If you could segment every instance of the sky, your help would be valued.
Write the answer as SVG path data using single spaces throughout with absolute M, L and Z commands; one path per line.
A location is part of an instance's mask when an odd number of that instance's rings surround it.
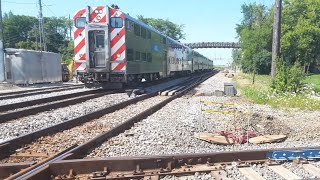
M 186 35 L 186 39 L 180 41 L 184 43 L 199 42 L 238 42 L 235 30 L 236 24 L 240 23 L 242 18 L 241 9 L 241 4 L 256 2 L 269 6 L 273 4 L 275 0 L 160 0 L 156 1 L 152 0 L 42 0 L 43 6 L 43 15 L 50 17 L 52 16 L 63 17 L 73 16 L 76 11 L 87 6 L 106 5 L 117 4 L 123 12 L 130 14 L 133 17 L 140 15 L 147 17 L 168 19 L 175 23 L 185 25 L 184 31 Z M 38 3 L 39 0 L 2 0 L 2 13 L 11 11 L 15 14 L 20 15 L 28 15 L 37 17 L 39 8 Z M 231 49 L 199 49 L 198 51 L 209 58 L 214 59 L 219 59 L 214 61 L 214 65 L 225 65 L 231 62 Z

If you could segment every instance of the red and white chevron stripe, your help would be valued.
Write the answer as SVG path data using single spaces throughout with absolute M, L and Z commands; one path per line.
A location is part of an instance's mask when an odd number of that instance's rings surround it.
M 75 68 L 76 71 L 85 71 L 86 69 L 86 55 L 85 36 L 85 30 L 84 28 L 80 28 L 74 27 L 74 42 Z M 74 19 L 81 17 L 86 17 L 86 9 L 81 9 L 74 15 Z
M 126 54 L 125 35 L 125 28 L 124 26 L 121 28 L 114 28 L 110 27 L 109 33 L 110 31 L 110 39 L 111 57 L 111 70 L 114 71 L 125 71 L 126 69 Z M 124 23 L 125 16 L 122 12 L 115 10 L 117 9 L 110 8 L 110 18 L 113 17 L 121 17 Z
M 124 26 L 121 28 L 109 28 L 110 37 L 111 71 L 126 71 L 126 56 L 125 33 L 125 28 Z M 86 71 L 86 53 L 85 28 L 78 28 L 74 27 L 74 41 L 75 67 L 76 71 Z M 107 19 L 107 7 L 101 6 L 96 7 L 90 7 L 90 15 L 89 19 L 90 23 L 106 23 Z M 125 16 L 122 12 L 112 8 L 110 8 L 109 13 L 109 17 L 121 17 L 124 23 Z M 74 19 L 81 17 L 86 17 L 86 9 L 82 9 L 75 14 Z
M 99 7 L 90 7 L 90 20 L 91 24 L 92 22 L 97 23 L 106 23 L 106 7 L 102 6 L 97 6 Z

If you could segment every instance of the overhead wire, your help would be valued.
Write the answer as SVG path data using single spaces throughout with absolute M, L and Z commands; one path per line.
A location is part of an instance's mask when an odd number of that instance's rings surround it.
M 53 15 L 57 17 L 57 16 L 49 7 L 49 6 L 43 3 L 43 4 Z
M 37 3 L 25 2 L 20 2 L 12 1 L 8 1 L 4 0 L 6 1 L 1 1 L 5 3 L 18 4 L 30 5 L 34 5 Z

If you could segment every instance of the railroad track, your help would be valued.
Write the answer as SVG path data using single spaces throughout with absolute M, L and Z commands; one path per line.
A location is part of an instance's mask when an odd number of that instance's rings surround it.
M 319 161 L 320 155 L 320 151 L 319 147 L 308 149 L 303 148 L 289 149 L 267 150 L 250 151 L 228 152 L 200 154 L 187 154 L 156 156 L 130 157 L 124 157 L 110 158 L 95 160 L 65 160 L 54 162 L 27 177 L 31 179 L 147 179 L 156 180 L 165 177 L 180 177 L 182 176 L 191 177 L 191 179 L 200 178 L 224 180 L 239 179 L 255 180 L 274 179 L 303 179 L 307 178 L 314 179 L 319 179 L 320 175 L 320 165 Z M 305 175 L 297 175 L 299 171 Z
M 60 108 L 65 107 L 79 103 L 92 99 L 101 97 L 109 94 L 118 93 L 124 92 L 124 90 L 113 91 L 109 91 L 105 92 L 102 88 L 97 90 L 93 90 L 63 95 L 45 98 L 28 101 L 8 105 L 0 106 L 0 123 L 3 123 L 20 118 L 36 114 L 40 112 L 56 109 Z
M 184 85 L 189 84 L 187 88 L 172 97 L 159 97 L 157 92 L 152 93 L 135 98 L 95 112 L 43 129 L 0 144 L 0 159 L 4 162 L 10 162 L 15 164 L 4 164 L 0 166 L 0 174 L 4 174 L 0 178 L 4 178 L 14 174 L 16 174 L 9 178 L 26 178 L 24 177 L 19 177 L 24 174 L 28 175 L 28 171 L 35 172 L 39 168 L 57 160 L 69 158 L 73 158 L 85 156 L 85 152 L 101 143 L 131 127 L 134 123 L 139 121 L 152 114 L 176 98 L 180 97 L 189 90 L 212 75 L 212 73 L 184 81 Z M 71 132 L 77 132 L 78 137 L 83 133 L 87 133 L 84 138 L 77 142 L 76 141 L 67 145 L 63 144 L 63 138 L 58 142 L 50 141 L 50 137 L 58 136 L 59 137 L 67 137 L 71 134 L 76 134 Z M 120 122 L 106 126 L 101 125 L 101 122 L 100 118 L 110 114 L 115 113 L 122 114 L 125 118 Z M 136 116 L 129 118 L 125 115 L 129 113 L 124 114 L 125 110 L 121 110 L 125 107 L 130 110 L 134 109 L 129 105 L 143 103 L 145 108 L 135 112 Z M 62 143 L 63 150 L 57 148 L 51 152 L 44 151 L 39 153 L 34 151 L 39 147 L 39 142 L 45 144 L 45 147 L 57 146 Z M 97 130 L 95 133 L 87 132 L 93 129 Z M 32 150 L 28 151 L 32 146 L 35 147 L 33 152 Z M 68 147 L 72 150 L 69 151 L 64 149 Z M 79 134 L 79 128 L 83 130 Z M 104 124 L 108 123 L 110 121 L 105 121 Z M 33 163 L 29 163 L 31 159 Z M 24 169 L 23 172 L 19 170 Z M 119 110 L 119 112 L 114 111 Z M 99 134 L 96 138 L 95 136 Z
M 22 91 L 11 92 L 3 93 L 0 94 L 0 100 L 2 100 L 18 98 L 35 95 L 44 94 L 55 92 L 59 92 L 63 91 L 77 89 L 85 87 L 82 85 L 69 85 L 71 86 L 55 87 L 51 88 L 37 89 Z

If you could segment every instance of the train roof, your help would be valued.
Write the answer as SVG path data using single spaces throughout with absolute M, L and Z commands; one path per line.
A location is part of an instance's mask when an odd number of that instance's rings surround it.
M 125 14 L 125 17 L 130 20 L 149 30 L 151 30 L 159 34 L 160 34 L 170 40 L 182 46 L 187 49 L 191 49 L 191 48 L 172 38 L 164 34 L 153 27 L 147 24 L 132 17 L 128 14 Z
M 176 40 L 175 40 L 172 38 L 159 31 L 153 27 L 143 22 L 138 20 L 138 19 L 132 17 L 128 14 L 124 13 L 125 14 L 125 18 L 129 19 L 129 20 L 134 22 L 147 29 L 155 32 L 165 37 L 176 44 L 177 44 L 185 48 L 186 49 L 190 50 L 194 53 L 202 57 L 207 59 L 208 60 L 213 61 L 211 60 L 200 53 L 194 50 L 180 42 Z
M 193 52 L 194 53 L 211 61 L 213 61 L 198 52 L 185 45 L 179 41 L 172 38 L 168 36 L 151 26 L 143 22 L 138 20 L 138 19 L 132 17 L 128 14 L 118 9 L 117 10 L 117 11 L 121 11 L 125 16 L 125 18 L 130 20 L 149 30 L 154 31 L 154 32 L 163 36 L 167 39 L 173 42 L 177 45 L 181 46 L 188 50 Z M 80 9 L 74 14 L 81 13 L 79 12 L 86 10 L 84 9 Z M 109 6 L 108 6 L 106 7 L 113 8 Z

